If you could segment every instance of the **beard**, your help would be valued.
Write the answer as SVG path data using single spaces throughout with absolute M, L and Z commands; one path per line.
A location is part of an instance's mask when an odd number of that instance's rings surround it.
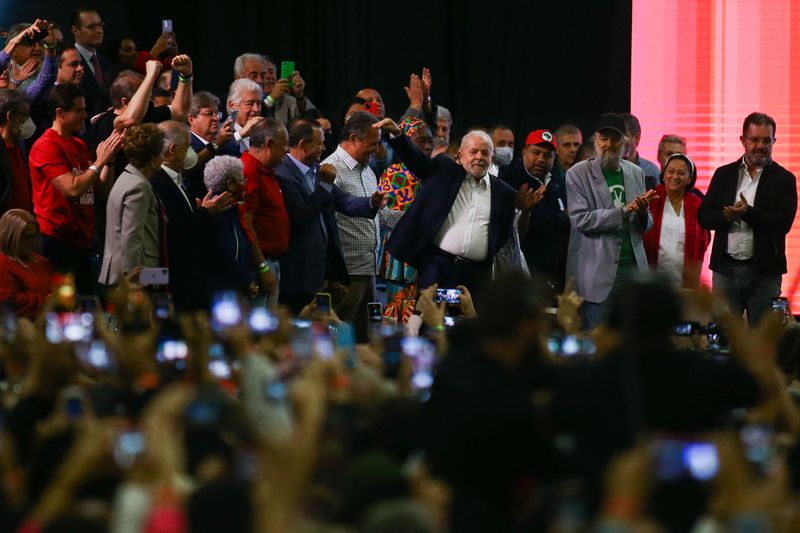
M 602 168 L 608 170 L 618 170 L 620 166 L 621 155 L 621 151 L 605 150 L 599 155 L 600 163 Z

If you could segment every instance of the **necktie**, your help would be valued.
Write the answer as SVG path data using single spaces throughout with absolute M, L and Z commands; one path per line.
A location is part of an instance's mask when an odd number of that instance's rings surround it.
M 103 75 L 99 60 L 99 59 L 96 53 L 91 56 L 91 60 L 94 72 L 95 78 L 98 84 L 101 85 L 103 84 Z

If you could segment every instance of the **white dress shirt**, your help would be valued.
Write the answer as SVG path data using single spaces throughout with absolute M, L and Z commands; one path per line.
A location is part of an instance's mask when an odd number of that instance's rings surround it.
M 451 209 L 445 221 L 433 240 L 433 244 L 448 253 L 474 261 L 482 261 L 487 258 L 488 252 L 489 225 L 491 210 L 491 187 L 488 173 L 476 182 L 472 176 L 466 176 L 462 183 Z
M 241 137 L 240 131 L 244 128 L 234 121 L 234 128 L 235 130 L 234 135 L 234 139 L 238 145 L 241 153 L 243 153 L 249 149 L 249 137 Z
M 747 260 L 753 258 L 753 230 L 746 222 L 740 220 L 731 224 L 728 231 L 727 253 L 736 260 Z M 740 200 L 740 194 L 743 194 L 750 206 L 754 205 L 754 201 L 761 176 L 763 171 L 763 167 L 758 168 L 755 177 L 751 177 L 744 159 L 743 158 L 739 168 L 739 178 L 735 198 L 735 202 Z
M 162 164 L 161 168 L 172 180 L 176 185 L 189 206 L 192 211 L 196 210 L 195 209 L 191 201 L 188 197 L 183 187 L 183 179 L 181 175 L 168 167 Z
M 678 287 L 683 286 L 683 273 L 685 253 L 685 232 L 684 203 L 681 201 L 680 212 L 676 213 L 668 198 L 664 206 L 659 244 L 657 271 L 664 274 Z

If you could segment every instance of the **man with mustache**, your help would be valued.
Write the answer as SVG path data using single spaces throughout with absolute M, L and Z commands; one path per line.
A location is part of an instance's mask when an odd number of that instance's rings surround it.
M 716 169 L 698 214 L 698 221 L 702 227 L 715 231 L 710 267 L 713 272 L 714 291 L 722 289 L 734 313 L 740 314 L 746 311 L 749 325 L 755 325 L 771 305 L 771 300 L 781 295 L 782 274 L 787 272 L 785 249 L 785 237 L 794 222 L 797 205 L 796 181 L 793 174 L 772 160 L 772 149 L 775 142 L 776 123 L 771 116 L 761 113 L 752 113 L 745 118 L 740 139 L 745 151 L 743 158 Z
M 654 191 L 645 192 L 644 173 L 637 165 L 622 159 L 626 128 L 622 116 L 614 113 L 605 113 L 599 117 L 596 129 L 595 146 L 597 156 L 576 164 L 567 171 L 566 180 L 569 219 L 572 225 L 567 258 L 566 279 L 573 279 L 576 292 L 584 299 L 580 312 L 583 329 L 590 330 L 605 319 L 609 296 L 619 281 L 636 270 L 647 271 L 648 265 L 641 237 L 653 224 L 648 205 L 656 197 Z
M 522 153 L 522 158 L 505 167 L 501 167 L 500 178 L 517 191 L 524 183 L 533 191 L 543 188 L 542 200 L 535 205 L 528 213 L 523 213 L 522 224 L 520 231 L 521 248 L 529 268 L 544 276 L 559 289 L 563 287 L 567 247 L 570 225 L 564 203 L 561 199 L 562 194 L 561 187 L 554 179 L 552 173 L 558 147 L 555 134 L 548 130 L 539 129 L 528 133 Z

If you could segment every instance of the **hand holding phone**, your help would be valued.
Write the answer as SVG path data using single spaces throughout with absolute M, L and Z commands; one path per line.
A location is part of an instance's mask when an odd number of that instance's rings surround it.
M 166 19 L 162 20 L 162 33 L 173 33 L 173 23 L 171 19 Z
M 317 308 L 319 311 L 325 314 L 329 314 L 332 308 L 332 301 L 330 293 L 318 292 L 316 295 L 315 300 Z
M 288 85 L 291 90 L 293 87 L 293 80 L 295 68 L 295 64 L 294 61 L 283 61 L 281 64 L 281 73 L 280 78 L 288 80 Z
M 437 289 L 436 294 L 434 298 L 435 303 L 445 302 L 449 305 L 460 305 L 460 299 L 462 292 L 460 289 L 451 288 L 453 289 Z

